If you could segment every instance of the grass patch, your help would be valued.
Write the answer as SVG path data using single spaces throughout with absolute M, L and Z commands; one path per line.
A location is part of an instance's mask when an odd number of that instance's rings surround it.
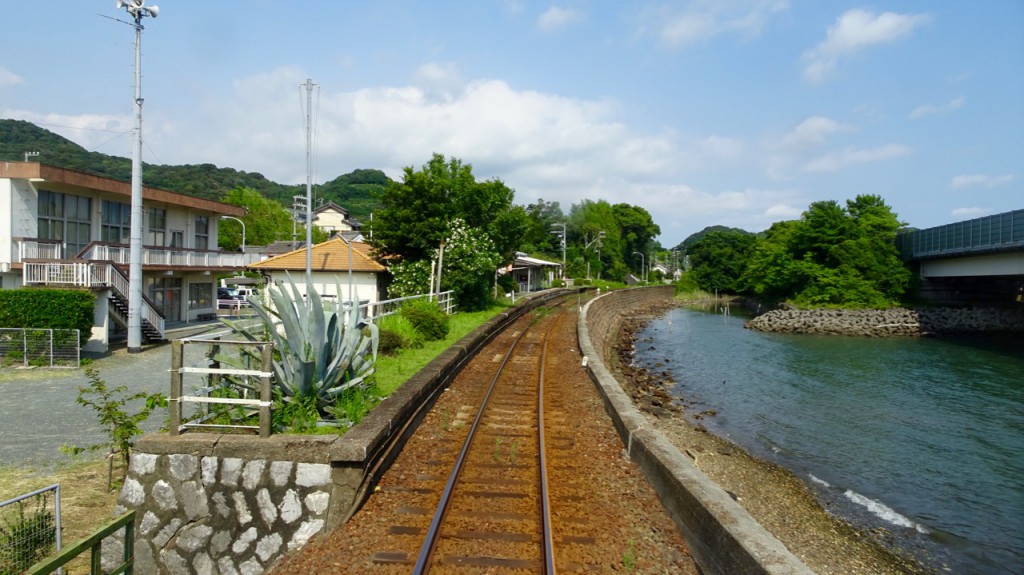
M 57 483 L 61 485 L 62 544 L 66 547 L 81 539 L 85 538 L 111 519 L 118 495 L 117 491 L 111 492 L 107 490 L 108 467 L 106 459 L 91 459 L 67 464 L 53 471 L 42 472 L 29 468 L 0 466 L 0 502 Z M 88 552 L 69 564 L 66 573 L 88 572 Z
M 469 313 L 459 313 L 449 318 L 449 332 L 444 339 L 424 342 L 421 348 L 402 348 L 392 355 L 379 355 L 376 364 L 376 385 L 382 397 L 387 397 L 399 387 L 409 378 L 461 338 L 478 327 L 498 313 L 507 309 L 508 305 L 498 304 L 481 311 Z

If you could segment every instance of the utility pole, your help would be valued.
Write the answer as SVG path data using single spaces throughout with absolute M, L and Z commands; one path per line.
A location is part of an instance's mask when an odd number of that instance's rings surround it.
M 142 271 L 142 132 L 142 113 L 143 99 L 141 95 L 141 35 L 143 28 L 142 19 L 147 16 L 155 18 L 158 13 L 158 6 L 144 7 L 144 0 L 117 0 L 117 8 L 125 8 L 132 19 L 135 32 L 134 55 L 134 117 L 130 217 L 128 320 L 127 349 L 129 353 L 141 353 Z
M 312 93 L 314 85 L 308 77 L 304 85 L 306 90 L 306 164 L 307 172 L 305 205 L 306 209 L 306 285 L 307 302 L 309 301 L 312 285 L 311 263 L 312 233 L 312 122 Z

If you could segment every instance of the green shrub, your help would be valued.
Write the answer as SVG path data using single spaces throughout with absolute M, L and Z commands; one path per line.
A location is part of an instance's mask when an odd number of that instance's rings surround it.
M 393 314 L 382 318 L 377 321 L 379 332 L 379 351 L 390 355 L 396 353 L 400 349 L 413 349 L 422 347 L 424 338 L 406 317 L 399 314 Z
M 421 298 L 405 303 L 400 310 L 400 315 L 408 320 L 413 326 L 427 341 L 442 340 L 447 336 L 449 329 L 448 317 L 440 308 L 436 302 L 429 301 Z
M 89 339 L 94 321 L 94 311 L 95 299 L 92 292 L 85 290 L 32 289 L 0 290 L 0 327 L 12 328 L 63 329 L 79 329 L 82 339 Z
M 497 282 L 499 289 L 502 294 L 518 291 L 519 286 L 512 274 L 508 273 L 509 274 L 503 274 L 499 276 Z

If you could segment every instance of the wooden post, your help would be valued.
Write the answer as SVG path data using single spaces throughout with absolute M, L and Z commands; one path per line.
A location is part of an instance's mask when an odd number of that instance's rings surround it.
M 169 402 L 170 418 L 170 435 L 175 436 L 180 435 L 181 413 L 181 404 L 180 400 L 182 388 L 182 375 L 180 371 L 183 363 L 183 340 L 172 340 L 171 359 L 171 386 Z
M 261 347 L 261 370 L 264 374 L 260 379 L 260 437 L 269 437 L 271 433 L 271 417 L 270 404 L 272 397 L 270 383 L 271 378 L 273 345 L 270 343 L 264 343 Z

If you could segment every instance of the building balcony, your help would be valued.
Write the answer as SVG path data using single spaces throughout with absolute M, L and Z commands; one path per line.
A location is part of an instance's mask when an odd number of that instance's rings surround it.
M 227 252 L 218 250 L 200 250 L 175 247 L 142 246 L 142 266 L 147 269 L 239 270 L 250 264 L 260 261 L 260 254 Z M 32 238 L 12 238 L 11 263 L 22 263 L 28 260 L 63 260 L 70 259 L 92 261 L 109 261 L 117 264 L 130 265 L 130 249 L 128 245 L 103 242 L 93 242 L 78 254 L 68 254 L 66 244 L 58 241 Z

